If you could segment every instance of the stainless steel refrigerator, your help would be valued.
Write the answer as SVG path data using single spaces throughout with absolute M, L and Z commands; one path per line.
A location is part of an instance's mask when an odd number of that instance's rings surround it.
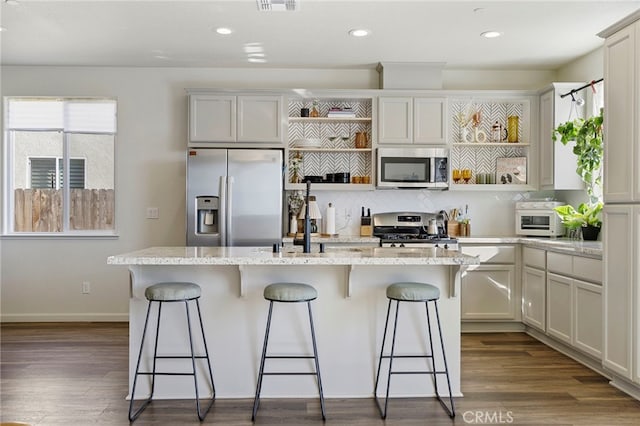
M 281 150 L 267 149 L 220 149 L 201 148 L 188 150 L 187 159 L 187 246 L 269 246 L 282 240 L 283 188 L 283 155 Z

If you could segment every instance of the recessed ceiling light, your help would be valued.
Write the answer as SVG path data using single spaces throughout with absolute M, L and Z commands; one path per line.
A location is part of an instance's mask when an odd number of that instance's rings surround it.
M 354 37 L 364 37 L 369 35 L 370 34 L 369 30 L 363 29 L 353 29 L 349 31 L 349 35 L 353 36 Z
M 495 31 L 484 31 L 486 32 L 482 32 L 480 35 L 485 38 L 496 38 L 501 36 L 502 34 L 501 32 Z
M 6 28 L 2 27 L 0 27 L 0 32 L 6 31 Z
M 14 6 L 19 5 L 19 1 L 17 0 L 5 0 L 5 2 L 6 4 Z
M 216 29 L 216 32 L 221 35 L 228 35 L 232 33 L 233 31 L 229 28 L 223 27 L 221 27 Z

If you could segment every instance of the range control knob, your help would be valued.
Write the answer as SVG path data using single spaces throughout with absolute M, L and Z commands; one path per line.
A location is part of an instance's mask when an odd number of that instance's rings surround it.
M 390 247 L 393 247 L 391 248 L 396 247 L 396 244 L 395 243 L 391 243 Z
M 400 243 L 399 247 L 405 247 L 405 244 L 404 243 Z
M 445 243 L 444 248 L 444 249 L 448 249 L 449 248 L 448 244 Z
M 439 246 L 439 244 L 437 243 L 433 246 L 436 248 L 440 247 Z

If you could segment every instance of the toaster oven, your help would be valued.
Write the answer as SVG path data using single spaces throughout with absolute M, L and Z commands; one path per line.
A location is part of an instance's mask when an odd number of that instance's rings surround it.
M 561 202 L 551 201 L 530 201 L 526 202 L 516 202 L 515 235 L 532 236 L 556 237 L 564 235 L 565 228 L 554 208 L 565 204 Z

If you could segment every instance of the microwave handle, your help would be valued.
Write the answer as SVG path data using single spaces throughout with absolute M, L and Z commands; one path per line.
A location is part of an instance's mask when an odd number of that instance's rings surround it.
M 437 165 L 436 162 L 436 158 L 432 156 L 432 157 L 429 158 L 430 167 L 429 168 L 429 177 L 428 182 L 433 183 L 437 182 L 436 181 L 436 169 Z

